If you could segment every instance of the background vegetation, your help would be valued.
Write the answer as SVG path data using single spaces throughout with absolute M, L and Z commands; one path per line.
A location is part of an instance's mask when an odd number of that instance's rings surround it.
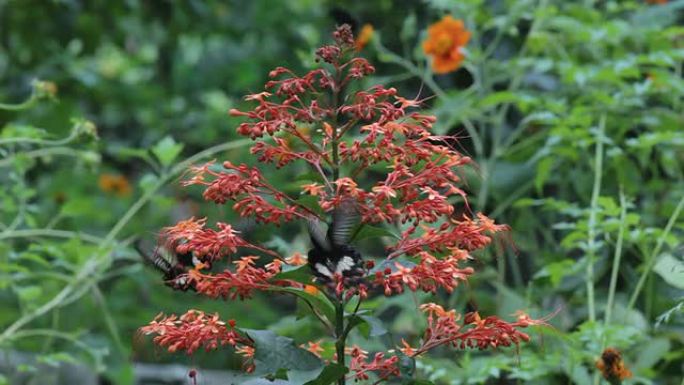
M 511 226 L 515 249 L 504 247 L 479 256 L 475 278 L 443 301 L 453 307 L 506 316 L 521 308 L 538 317 L 554 313 L 550 328 L 519 350 L 437 354 L 417 361 L 416 377 L 437 384 L 599 384 L 594 362 L 608 345 L 620 349 L 633 375 L 625 384 L 684 384 L 684 190 L 683 67 L 684 53 L 683 0 L 654 5 L 644 1 L 458 0 L 343 2 L 303 0 L 289 1 L 14 1 L 0 0 L 0 304 L 0 347 L 7 354 L 35 352 L 37 361 L 5 367 L 0 384 L 41 377 L 40 365 L 61 365 L 62 361 L 85 363 L 112 384 L 132 383 L 134 362 L 182 362 L 202 368 L 235 367 L 236 357 L 196 354 L 193 358 L 159 353 L 135 331 L 161 311 L 177 313 L 189 308 L 232 313 L 243 327 L 269 327 L 302 343 L 314 338 L 305 320 L 292 315 L 294 301 L 262 297 L 250 302 L 215 303 L 167 289 L 130 246 L 139 237 L 154 241 L 159 230 L 183 218 L 217 208 L 203 205 L 197 189 L 179 189 L 178 179 L 188 165 L 205 159 L 248 159 L 247 143 L 234 132 L 239 119 L 227 116 L 228 109 L 241 106 L 241 95 L 260 91 L 270 69 L 284 64 L 300 73 L 313 66 L 313 49 L 327 40 L 335 23 L 350 22 L 358 31 L 366 22 L 375 28 L 372 39 L 361 52 L 377 66 L 376 76 L 366 81 L 397 87 L 403 95 L 426 98 L 426 105 L 439 119 L 436 133 L 460 136 L 460 150 L 474 158 L 478 165 L 467 178 L 472 208 Z M 422 47 L 429 26 L 448 13 L 463 21 L 472 35 L 460 70 L 434 75 Z M 420 318 L 410 294 L 390 299 L 375 298 L 388 332 L 375 346 L 380 350 L 397 346 L 401 338 L 414 338 Z M 224 211 L 212 213 L 290 254 L 308 250 L 307 237 L 295 226 L 274 237 Z M 271 177 L 286 183 L 294 177 L 285 170 Z

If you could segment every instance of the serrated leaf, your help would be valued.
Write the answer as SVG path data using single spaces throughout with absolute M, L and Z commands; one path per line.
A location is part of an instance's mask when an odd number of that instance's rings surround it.
M 670 285 L 679 289 L 684 289 L 684 261 L 676 258 L 670 254 L 662 254 L 660 257 L 654 267 L 654 271 L 664 279 Z
M 183 148 L 183 144 L 179 143 L 176 143 L 174 139 L 170 136 L 166 136 L 153 147 L 152 147 L 151 151 L 163 166 L 168 166 L 172 164 L 174 160 L 178 157 Z

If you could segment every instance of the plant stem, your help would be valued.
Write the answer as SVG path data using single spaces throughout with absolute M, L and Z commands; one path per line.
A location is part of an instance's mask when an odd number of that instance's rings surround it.
M 345 358 L 344 354 L 345 342 L 346 337 L 344 325 L 344 304 L 343 300 L 340 295 L 336 303 L 336 319 L 335 323 L 336 345 L 335 343 L 337 358 L 337 364 L 343 367 L 345 366 Z M 345 385 L 346 381 L 344 375 L 338 381 L 338 385 Z
M 22 152 L 18 155 L 12 155 L 0 160 L 0 167 L 5 167 L 12 164 L 15 159 L 19 157 L 26 158 L 36 158 L 48 156 L 53 156 L 57 155 L 77 157 L 83 153 L 87 153 L 87 151 L 80 151 L 67 147 L 50 147 L 31 151 Z
M 248 139 L 244 139 L 218 145 L 200 152 L 178 164 L 166 174 L 160 177 L 157 183 L 140 197 L 119 220 L 112 228 L 101 242 L 99 247 L 87 260 L 69 283 L 51 299 L 47 302 L 24 315 L 15 321 L 0 334 L 0 345 L 15 335 L 18 331 L 29 323 L 61 305 L 64 300 L 76 293 L 76 297 L 80 296 L 89 291 L 90 285 L 97 281 L 100 272 L 108 267 L 111 261 L 109 249 L 114 245 L 114 241 L 121 231 L 141 208 L 155 195 L 158 190 L 170 180 L 183 171 L 190 165 L 195 162 L 219 152 L 243 146 L 252 142 Z
M 80 232 L 62 230 L 44 229 L 27 229 L 25 230 L 13 230 L 6 233 L 0 233 L 0 240 L 4 239 L 17 238 L 43 237 L 66 238 L 78 238 L 88 242 L 97 244 L 103 242 L 103 238 Z
M 38 101 L 38 97 L 36 97 L 34 93 L 28 99 L 23 102 L 16 104 L 12 104 L 0 103 L 0 110 L 15 111 L 19 111 L 27 109 L 32 107 Z
M 668 222 L 663 232 L 657 241 L 656 245 L 646 262 L 646 266 L 642 273 L 631 297 L 626 308 L 630 310 L 633 308 L 640 293 L 650 272 L 651 271 L 664 244 L 666 239 L 684 207 L 684 197 L 682 197 L 668 221 Z
M 587 253 L 587 264 L 585 280 L 587 293 L 587 299 L 589 318 L 590 321 L 596 321 L 596 315 L 594 297 L 594 267 L 596 247 L 597 225 L 598 200 L 600 195 L 602 177 L 603 157 L 603 140 L 605 129 L 606 115 L 604 114 L 600 117 L 598 131 L 596 135 L 596 143 L 594 173 L 594 180 L 591 199 L 588 226 Z
M 626 222 L 626 215 L 627 205 L 625 196 L 621 185 L 620 187 L 620 224 L 613 261 L 613 263 L 609 287 L 609 292 L 605 314 L 605 326 L 609 325 L 611 321 L 614 299 L 619 268 L 622 252 Z M 605 347 L 605 336 L 603 346 Z
M 45 146 L 60 146 L 65 145 L 69 143 L 78 137 L 78 133 L 73 129 L 72 132 L 66 137 L 62 139 L 54 140 L 47 140 L 34 138 L 22 137 L 14 137 L 0 140 L 0 145 L 4 145 L 21 143 L 30 144 L 37 144 Z

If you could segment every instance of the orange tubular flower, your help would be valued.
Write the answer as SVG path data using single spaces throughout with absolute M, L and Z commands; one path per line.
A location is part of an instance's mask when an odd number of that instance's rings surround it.
M 432 67 L 434 72 L 438 74 L 442 74 L 454 71 L 458 69 L 464 57 L 461 48 L 465 46 L 470 38 L 470 32 L 466 30 L 462 21 L 454 19 L 451 15 L 446 15 L 438 22 L 430 26 L 428 30 L 428 37 L 423 43 L 423 49 L 426 54 L 432 56 Z

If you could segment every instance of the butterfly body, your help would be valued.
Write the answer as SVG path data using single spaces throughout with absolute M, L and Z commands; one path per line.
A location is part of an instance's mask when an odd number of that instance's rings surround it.
M 342 245 L 330 251 L 317 248 L 311 249 L 308 254 L 308 261 L 315 276 L 324 281 L 332 280 L 336 273 L 347 278 L 357 276 L 364 271 L 358 269 L 362 264 L 362 258 L 359 252 L 351 246 L 347 245 Z
M 145 261 L 154 267 L 163 274 L 163 279 L 166 285 L 176 290 L 186 291 L 190 289 L 194 289 L 187 275 L 188 271 L 200 262 L 192 253 L 182 254 L 176 253 L 162 246 L 157 246 L 152 253 L 144 251 L 140 243 L 136 243 L 135 248 Z
M 354 204 L 350 201 L 343 201 L 333 212 L 333 219 L 326 232 L 323 228 L 323 224 L 317 219 L 311 219 L 308 223 L 308 229 L 314 247 L 308 252 L 308 263 L 313 273 L 319 281 L 326 283 L 332 282 L 336 274 L 345 278 L 355 278 L 363 275 L 363 260 L 361 255 L 349 242 L 358 217 Z

